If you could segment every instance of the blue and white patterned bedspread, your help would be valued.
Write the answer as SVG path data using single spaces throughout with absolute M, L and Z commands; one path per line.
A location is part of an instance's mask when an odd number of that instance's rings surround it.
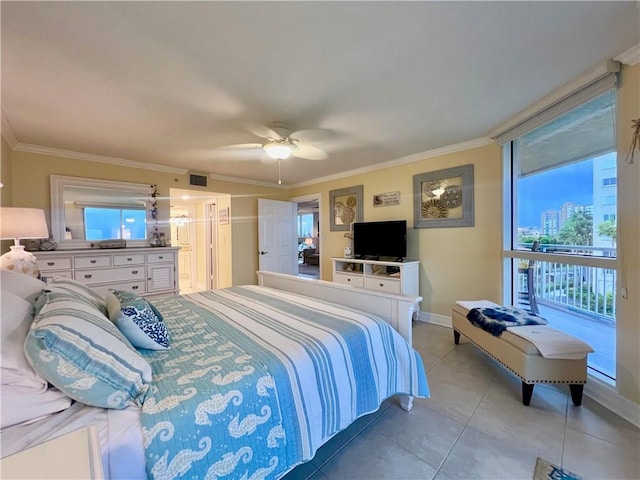
M 419 355 L 385 322 L 373 316 L 343 307 L 264 287 L 243 286 L 182 296 L 160 298 L 153 302 L 165 318 L 172 342 L 170 350 L 144 353 L 153 368 L 154 382 L 141 410 L 148 477 L 158 479 L 187 478 L 218 479 L 241 479 L 279 478 L 296 465 L 310 460 L 321 445 L 360 416 L 375 411 L 386 398 L 401 392 L 427 398 L 429 393 L 423 365 Z

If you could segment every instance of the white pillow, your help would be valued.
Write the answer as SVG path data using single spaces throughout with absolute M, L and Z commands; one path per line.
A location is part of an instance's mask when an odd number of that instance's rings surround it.
M 4 428 L 22 423 L 30 423 L 39 419 L 44 416 L 67 409 L 71 404 L 71 399 L 56 389 L 51 388 L 43 392 L 36 393 L 32 390 L 11 386 L 2 386 L 2 400 L 0 408 L 0 428 Z
M 10 292 L 4 291 L 2 294 L 0 312 L 2 320 L 0 352 L 0 363 L 1 367 L 0 380 L 3 386 L 10 385 L 33 389 L 38 392 L 43 392 L 47 387 L 47 382 L 35 372 L 25 357 L 24 346 L 26 337 L 33 319 L 33 306 L 25 300 Z
M 33 304 L 35 300 L 42 292 L 46 285 L 44 282 L 32 276 L 7 270 L 0 270 L 0 282 L 2 293 L 7 292 L 13 293 Z

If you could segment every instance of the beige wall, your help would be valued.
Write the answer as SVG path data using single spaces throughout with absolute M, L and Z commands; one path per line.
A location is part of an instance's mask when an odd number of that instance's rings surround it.
M 617 383 L 619 392 L 636 403 L 640 403 L 640 178 L 640 152 L 636 150 L 634 164 L 628 164 L 626 160 L 632 140 L 632 119 L 640 119 L 640 64 L 632 67 L 624 65 L 621 72 L 618 94 L 617 122 L 618 160 L 618 226 L 617 251 L 620 262 L 617 293 Z M 623 298 L 623 288 L 627 293 L 627 298 Z
M 5 206 L 12 206 L 12 188 L 10 180 L 11 179 L 12 165 L 11 158 L 12 152 L 6 141 L 2 137 L 1 141 L 0 160 L 0 182 L 4 185 L 0 190 L 0 205 Z

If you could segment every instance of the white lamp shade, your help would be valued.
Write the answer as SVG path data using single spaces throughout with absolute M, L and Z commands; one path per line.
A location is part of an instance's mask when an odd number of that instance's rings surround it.
M 11 251 L 6 253 L 0 257 L 0 268 L 38 277 L 39 273 L 36 258 L 33 254 L 24 250 L 24 246 L 19 245 L 19 239 L 24 238 L 30 239 L 35 238 L 48 238 L 49 234 L 43 209 L 11 207 L 2 207 L 0 210 L 0 239 L 14 239 L 15 245 L 10 247 Z
M 0 239 L 12 239 L 16 240 L 24 238 L 28 239 L 39 238 L 49 238 L 49 233 L 43 209 L 12 207 L 2 207 L 0 210 Z
M 273 142 L 267 144 L 263 146 L 264 149 L 271 158 L 276 159 L 286 159 L 290 157 L 295 147 L 292 143 L 286 142 Z

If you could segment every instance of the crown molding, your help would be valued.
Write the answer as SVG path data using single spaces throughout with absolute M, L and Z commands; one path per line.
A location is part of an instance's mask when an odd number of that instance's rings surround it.
M 624 64 L 632 66 L 640 63 L 640 44 L 636 44 L 630 48 L 626 51 L 614 58 L 614 60 Z
M 313 185 L 340 179 L 352 176 L 360 175 L 376 171 L 412 163 L 430 158 L 437 157 L 484 146 L 495 143 L 490 137 L 483 137 L 467 141 L 413 154 L 373 165 L 347 171 L 315 179 L 311 181 L 303 182 L 287 186 L 290 188 L 296 188 Z
M 79 160 L 108 164 L 119 166 L 149 170 L 172 174 L 185 175 L 189 171 L 185 168 L 179 168 L 150 163 L 114 157 L 92 154 L 35 145 L 18 143 L 13 149 L 19 151 Z
M 15 148 L 18 144 L 17 138 L 16 138 L 13 130 L 10 124 L 3 111 L 1 112 L 1 133 L 2 137 L 6 140 L 10 147 L 15 150 Z

